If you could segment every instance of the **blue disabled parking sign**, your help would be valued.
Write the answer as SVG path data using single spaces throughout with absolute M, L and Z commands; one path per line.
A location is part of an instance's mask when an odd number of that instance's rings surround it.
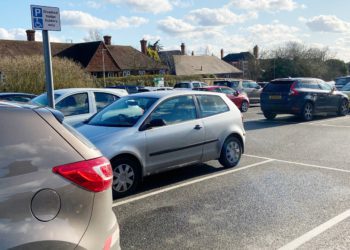
M 59 8 L 55 7 L 31 5 L 32 29 L 37 30 L 59 31 L 61 30 L 60 19 L 60 15 Z

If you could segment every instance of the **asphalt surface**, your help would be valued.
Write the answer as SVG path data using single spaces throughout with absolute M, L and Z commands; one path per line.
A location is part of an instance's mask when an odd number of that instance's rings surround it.
M 246 151 L 238 167 L 226 171 L 215 161 L 176 170 L 147 178 L 138 194 L 116 201 L 113 208 L 118 218 L 121 231 L 121 249 L 296 249 L 350 249 L 350 161 L 348 152 L 350 144 L 350 116 L 342 117 L 317 117 L 313 122 L 301 122 L 293 116 L 279 116 L 273 121 L 265 120 L 258 107 L 253 107 L 244 115 L 247 134 Z

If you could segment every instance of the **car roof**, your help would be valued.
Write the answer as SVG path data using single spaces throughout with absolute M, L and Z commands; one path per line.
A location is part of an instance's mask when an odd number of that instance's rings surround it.
M 289 81 L 304 80 L 320 80 L 324 81 L 322 79 L 309 77 L 295 77 L 291 78 L 278 78 L 271 81 Z
M 134 96 L 138 96 L 154 98 L 158 98 L 158 99 L 175 96 L 186 95 L 186 94 L 191 95 L 196 94 L 203 95 L 203 93 L 202 91 L 190 90 L 176 90 L 178 91 L 170 90 L 165 90 L 163 91 L 159 91 L 138 93 L 131 95 Z M 217 95 L 221 95 L 220 93 L 210 92 L 204 94 Z

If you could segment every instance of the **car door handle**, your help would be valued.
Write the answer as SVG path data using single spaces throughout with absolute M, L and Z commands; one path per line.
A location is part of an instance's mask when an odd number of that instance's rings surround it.
M 197 125 L 193 128 L 196 130 L 200 130 L 202 127 L 203 126 Z

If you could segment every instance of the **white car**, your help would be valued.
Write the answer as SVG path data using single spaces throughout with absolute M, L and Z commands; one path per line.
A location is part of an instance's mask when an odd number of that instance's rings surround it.
M 112 103 L 122 97 L 128 95 L 127 91 L 122 89 L 110 89 L 88 88 L 70 88 L 66 89 L 60 89 L 54 91 L 55 103 L 55 108 L 63 113 L 65 117 L 65 121 L 70 125 L 74 126 L 86 120 L 99 111 L 108 105 Z M 31 100 L 32 103 L 43 106 L 48 106 L 47 95 L 48 94 L 44 93 Z

